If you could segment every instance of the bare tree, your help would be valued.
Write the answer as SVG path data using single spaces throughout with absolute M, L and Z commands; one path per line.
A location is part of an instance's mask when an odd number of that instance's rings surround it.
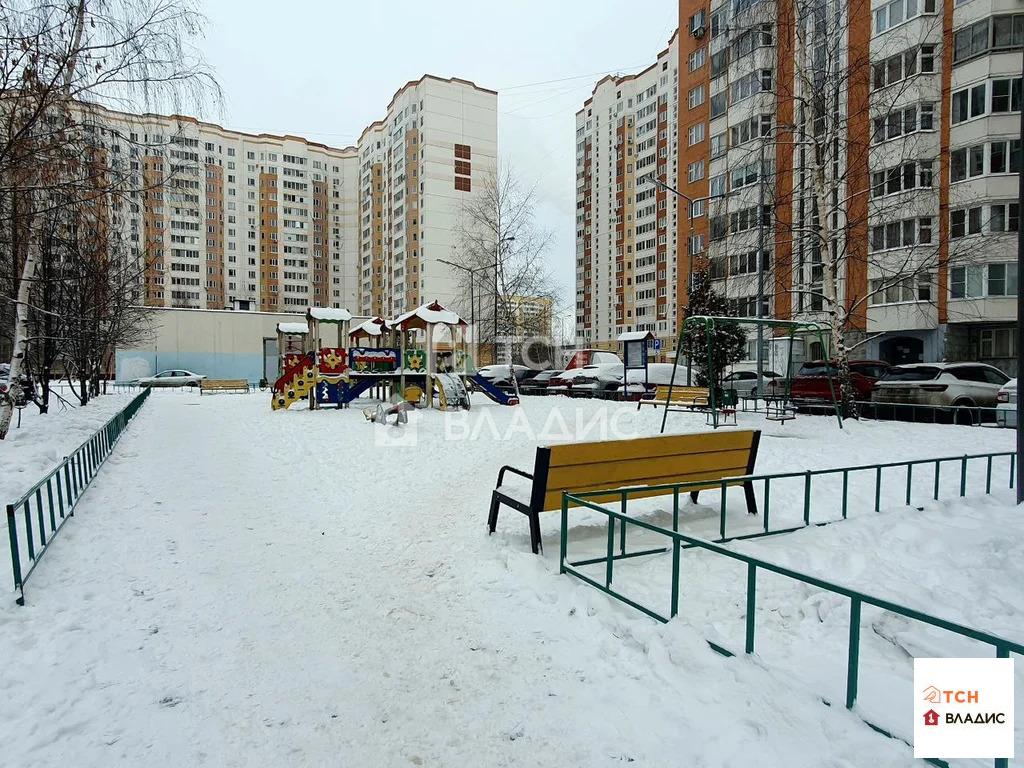
M 523 311 L 531 305 L 548 307 L 547 317 L 552 317 L 559 290 L 546 259 L 555 239 L 553 233 L 538 227 L 535 216 L 537 202 L 535 187 L 524 187 L 511 169 L 486 176 L 478 192 L 461 207 L 457 223 L 453 260 L 469 269 L 458 271 L 463 313 L 476 317 L 478 342 L 491 346 L 493 363 L 498 359 L 498 344 L 505 339 L 507 363 L 511 364 L 515 341 L 540 330 L 539 322 L 544 312 Z M 471 292 L 478 307 L 470 307 Z
M 96 129 L 90 104 L 101 101 L 131 108 L 176 104 L 185 96 L 197 97 L 218 89 L 190 42 L 200 33 L 202 20 L 188 0 L 78 0 L 63 5 L 29 0 L 14 0 L 0 8 L 0 31 L 5 55 L 0 61 L 0 247 L 6 274 L 1 286 L 7 314 L 13 314 L 10 376 L 15 391 L 30 339 L 30 310 L 42 248 L 45 214 L 56 209 L 96 204 L 109 213 L 117 186 L 100 180 L 102 159 L 90 152 L 89 129 Z M 11 398 L 0 404 L 0 440 L 6 435 L 12 412 Z M 98 236 L 113 234 L 108 222 L 97 222 L 94 229 Z

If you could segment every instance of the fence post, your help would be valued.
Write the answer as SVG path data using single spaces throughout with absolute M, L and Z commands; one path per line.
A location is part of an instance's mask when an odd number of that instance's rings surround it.
M 966 496 L 966 488 L 967 474 L 968 458 L 966 454 L 961 461 L 960 497 Z
M 764 491 L 763 514 L 763 526 L 766 533 L 769 531 L 770 499 L 770 478 L 766 477 L 764 481 Z
M 745 648 L 745 652 L 750 655 L 754 650 L 755 622 L 756 598 L 756 566 L 753 562 L 749 562 L 747 570 L 746 631 Z
M 908 461 L 907 468 L 906 503 L 907 507 L 911 505 L 912 493 L 912 477 L 913 463 Z
M 626 522 L 624 518 L 621 522 L 620 537 L 620 554 L 625 555 L 626 539 Z M 628 491 L 624 489 L 621 494 L 621 506 L 622 514 L 625 516 L 627 512 L 627 501 Z
M 721 483 L 720 500 L 720 537 L 723 541 L 726 537 L 726 504 L 727 500 L 726 495 L 726 483 L 723 479 Z
M 811 489 L 811 471 L 809 470 L 805 473 L 804 494 L 804 504 L 803 517 L 805 526 L 810 524 L 810 511 Z
M 568 519 L 568 503 L 567 492 L 563 491 L 562 498 L 561 537 L 560 535 L 560 551 L 559 574 L 565 574 L 565 563 L 567 555 L 567 541 Z
M 610 586 L 612 582 L 613 568 L 613 554 L 615 535 L 615 517 L 609 516 L 608 532 L 607 551 L 606 576 L 606 588 Z
M 847 684 L 846 705 L 847 709 L 853 709 L 857 696 L 860 634 L 861 610 L 861 598 L 851 598 L 848 662 Z
M 52 483 L 52 475 L 46 482 L 48 502 L 50 515 L 51 528 L 56 532 L 57 525 L 55 513 Z
M 15 588 L 22 590 L 22 597 L 18 599 L 18 603 L 24 605 L 23 588 L 17 530 L 15 507 L 10 503 L 6 507 L 13 574 L 14 580 Z
M 849 470 L 844 468 L 843 473 L 842 509 L 842 518 L 847 520 L 848 514 L 848 497 L 849 475 Z
M 876 469 L 876 479 L 874 512 L 880 512 L 880 489 L 882 473 L 882 469 L 879 465 Z
M 986 494 L 991 494 L 992 469 L 993 467 L 993 458 L 990 454 L 987 458 L 986 475 Z
M 670 617 L 673 618 L 678 614 L 679 591 L 680 547 L 678 538 L 673 537 L 672 572 L 672 585 L 671 594 Z M 678 534 L 679 522 L 679 488 L 674 486 L 673 493 L 673 532 Z
M 41 487 L 37 486 L 35 494 L 37 517 L 40 530 L 40 546 L 45 547 L 47 540 L 45 528 L 45 519 L 42 507 L 42 500 Z
M 934 500 L 938 501 L 940 492 L 940 474 L 941 462 L 937 459 L 935 463 L 934 482 Z

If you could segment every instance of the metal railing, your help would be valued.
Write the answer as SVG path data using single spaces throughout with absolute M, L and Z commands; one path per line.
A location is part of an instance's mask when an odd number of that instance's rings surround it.
M 15 589 L 20 592 L 17 603 L 24 606 L 24 585 L 59 530 L 74 513 L 74 508 L 132 419 L 150 395 L 150 389 L 144 389 L 117 414 L 16 501 L 6 505 L 12 565 Z M 19 514 L 23 520 L 23 526 L 19 526 Z M 27 567 L 23 571 L 23 558 Z
M 842 476 L 842 519 L 846 518 L 850 473 L 869 471 L 875 472 L 875 511 L 880 509 L 882 470 L 906 467 L 906 504 L 911 504 L 914 466 L 934 465 L 933 498 L 940 499 L 940 474 L 943 463 L 960 462 L 959 496 L 966 496 L 969 461 L 985 460 L 985 494 L 992 492 L 993 460 L 1009 458 L 1008 487 L 1014 487 L 1015 453 L 1004 452 L 811 471 L 724 479 L 718 483 L 722 493 L 720 539 L 716 542 L 679 532 L 680 494 L 697 489 L 705 490 L 711 485 L 706 481 L 627 489 L 611 492 L 617 495 L 622 510 L 614 510 L 590 500 L 599 497 L 608 498 L 609 492 L 564 493 L 562 503 L 559 573 L 567 573 L 662 623 L 666 623 L 679 613 L 681 554 L 685 549 L 698 549 L 747 564 L 745 634 L 744 652 L 754 653 L 757 598 L 756 592 L 758 571 L 762 569 L 851 599 L 846 689 L 846 707 L 853 710 L 857 699 L 860 652 L 861 610 L 863 605 L 871 606 L 990 645 L 998 658 L 1006 658 L 1011 653 L 1024 654 L 1024 645 L 965 625 L 943 619 L 885 599 L 812 576 L 721 546 L 726 540 L 725 488 L 746 481 L 764 481 L 764 531 L 732 538 L 749 538 L 793 531 L 813 524 L 822 525 L 832 521 L 812 523 L 810 513 L 811 483 L 814 476 L 837 474 Z M 672 578 L 667 616 L 613 589 L 614 565 L 619 560 L 671 552 Z M 608 519 L 605 555 L 572 563 L 568 560 L 569 528 L 569 510 L 572 505 L 604 515 Z M 804 477 L 803 525 L 769 531 L 769 502 L 772 480 Z M 628 516 L 628 498 L 635 494 L 649 495 L 655 489 L 664 489 L 672 498 L 672 528 Z M 626 530 L 629 525 L 670 541 L 668 546 L 632 552 L 626 550 Z M 604 563 L 603 579 L 590 577 L 577 568 Z M 721 645 L 708 641 L 715 651 L 728 656 L 736 655 Z M 1006 760 L 996 759 L 995 768 L 1005 768 Z M 869 723 L 876 730 L 892 738 L 891 733 Z

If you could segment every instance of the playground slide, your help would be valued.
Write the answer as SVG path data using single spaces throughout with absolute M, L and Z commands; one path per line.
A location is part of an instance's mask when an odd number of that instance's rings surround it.
M 448 373 L 439 373 L 435 375 L 439 386 L 439 397 L 442 410 L 455 407 L 464 407 L 468 409 L 470 404 L 470 399 L 465 387 L 459 377 Z
M 519 405 L 519 400 L 515 395 L 505 393 L 495 386 L 485 378 L 478 374 L 474 374 L 471 379 L 477 387 L 482 392 L 493 401 L 501 405 Z
M 342 403 L 348 403 L 355 399 L 378 383 L 379 379 L 368 377 L 363 377 L 358 382 L 353 385 L 345 387 L 342 397 Z

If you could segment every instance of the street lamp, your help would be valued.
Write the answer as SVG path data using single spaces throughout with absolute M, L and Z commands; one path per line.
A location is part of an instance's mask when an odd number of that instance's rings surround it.
M 696 198 L 692 198 L 662 181 L 652 174 L 640 177 L 639 181 L 652 183 L 660 188 L 686 200 L 688 204 L 689 233 L 687 245 L 687 292 L 688 296 L 692 287 L 693 207 L 695 203 L 730 197 L 734 194 L 729 192 Z M 690 386 L 691 378 L 689 360 L 687 360 L 687 386 Z M 680 361 L 676 360 L 675 365 Z
M 765 235 L 764 217 L 765 197 L 766 167 L 765 149 L 768 137 L 773 136 L 775 131 L 782 130 L 794 132 L 798 129 L 796 125 L 779 123 L 767 134 L 762 134 L 760 143 L 758 228 L 757 279 L 757 320 L 764 320 L 764 269 Z M 757 324 L 757 339 L 756 366 L 757 382 L 756 387 L 762 387 L 764 364 L 764 329 L 762 323 Z M 785 376 L 790 376 L 791 372 L 787 370 Z
M 494 334 L 493 347 L 493 363 L 497 365 L 498 335 L 498 314 L 499 290 L 499 278 L 500 252 L 501 246 L 505 243 L 515 241 L 515 236 L 498 237 L 495 246 L 494 279 L 494 306 L 493 329 Z M 511 359 L 509 362 L 511 376 Z
M 470 307 L 471 313 L 470 323 L 474 330 L 474 350 L 476 347 L 476 338 L 477 330 L 475 324 L 475 311 L 474 286 L 477 272 L 483 271 L 491 268 L 489 264 L 483 267 L 473 268 L 442 259 L 438 259 L 437 262 L 466 272 L 470 274 Z M 474 364 L 478 363 L 476 350 L 474 353 Z

